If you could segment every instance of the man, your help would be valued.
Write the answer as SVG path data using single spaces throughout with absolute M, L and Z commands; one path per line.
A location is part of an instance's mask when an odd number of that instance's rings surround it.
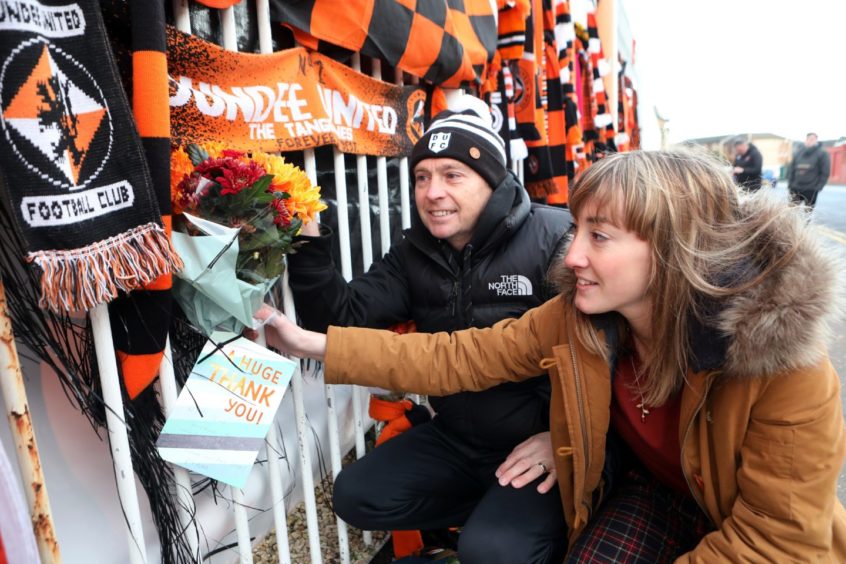
M 749 142 L 745 138 L 741 137 L 734 140 L 735 155 L 733 172 L 735 177 L 735 182 L 740 186 L 745 188 L 750 191 L 756 191 L 760 189 L 762 184 L 762 167 L 763 161 L 761 153 L 754 145 Z
M 329 324 L 387 328 L 399 322 L 414 321 L 419 332 L 434 332 L 489 326 L 504 318 L 516 317 L 554 295 L 544 280 L 571 221 L 567 211 L 533 204 L 515 176 L 507 170 L 504 143 L 493 130 L 487 105 L 467 95 L 456 109 L 439 114 L 414 148 L 409 160 L 414 180 L 417 216 L 411 229 L 367 273 L 347 283 L 336 270 L 331 258 L 330 232 L 325 228 L 289 259 L 290 283 L 303 327 L 324 332 Z M 457 552 L 462 563 L 560 563 L 566 550 L 567 533 L 558 492 L 548 431 L 549 379 L 538 368 L 539 376 L 522 384 L 505 384 L 487 391 L 428 398 L 437 415 L 380 445 L 366 456 L 344 469 L 334 484 L 334 510 L 352 526 L 370 530 L 433 530 L 461 526 Z
M 804 203 L 807 207 L 813 209 L 819 193 L 828 181 L 830 170 L 830 158 L 828 153 L 818 142 L 818 136 L 814 133 L 808 133 L 803 147 L 796 152 L 789 168 L 788 181 L 788 189 L 792 199 L 797 203 Z

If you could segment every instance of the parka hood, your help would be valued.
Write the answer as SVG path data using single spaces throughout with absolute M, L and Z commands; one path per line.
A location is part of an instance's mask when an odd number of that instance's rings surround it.
M 830 337 L 833 323 L 843 314 L 845 264 L 836 251 L 829 247 L 819 227 L 811 224 L 809 215 L 797 207 L 784 214 L 784 205 L 768 196 L 746 196 L 741 201 L 741 212 L 745 218 L 761 211 L 777 218 L 769 224 L 767 233 L 758 240 L 767 242 L 761 249 L 768 260 L 777 261 L 783 251 L 797 241 L 798 250 L 785 265 L 768 276 L 759 284 L 727 300 L 717 315 L 714 330 L 728 342 L 723 369 L 726 374 L 744 377 L 773 374 L 814 364 L 825 354 L 825 346 Z M 693 351 L 697 352 L 697 344 L 693 342 Z
M 753 377 L 771 375 L 817 363 L 826 352 L 826 343 L 830 340 L 833 324 L 844 314 L 844 289 L 846 285 L 846 263 L 840 254 L 828 243 L 820 228 L 810 223 L 809 215 L 797 207 L 785 211 L 785 205 L 768 194 L 761 192 L 740 197 L 740 217 L 763 215 L 771 219 L 760 238 L 761 264 L 772 263 L 781 258 L 784 251 L 798 245 L 796 252 L 782 267 L 774 270 L 759 283 L 737 294 L 704 307 L 707 314 L 703 320 L 690 316 L 689 334 L 692 371 L 717 370 L 727 377 Z M 550 271 L 550 281 L 566 296 L 571 295 L 575 282 L 573 272 L 564 265 L 565 249 Z M 605 314 L 597 319 L 607 326 L 608 319 Z M 738 265 L 738 271 L 748 271 L 748 265 Z

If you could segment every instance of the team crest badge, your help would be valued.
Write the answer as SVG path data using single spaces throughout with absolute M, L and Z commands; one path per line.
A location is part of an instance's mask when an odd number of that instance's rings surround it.
M 69 190 L 84 188 L 96 177 L 108 162 L 111 151 L 113 131 L 105 96 L 87 69 L 69 53 L 42 38 L 36 38 L 22 43 L 6 60 L 0 72 L 0 123 L 5 131 L 6 141 L 25 167 L 50 184 Z
M 448 148 L 451 135 L 451 133 L 433 133 L 430 138 L 428 146 L 429 150 L 435 153 L 438 153 Z

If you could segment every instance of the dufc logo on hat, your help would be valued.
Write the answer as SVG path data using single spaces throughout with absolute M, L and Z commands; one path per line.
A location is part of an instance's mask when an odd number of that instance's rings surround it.
M 433 133 L 430 137 L 428 145 L 429 150 L 435 153 L 437 153 L 448 148 L 451 135 L 451 133 Z

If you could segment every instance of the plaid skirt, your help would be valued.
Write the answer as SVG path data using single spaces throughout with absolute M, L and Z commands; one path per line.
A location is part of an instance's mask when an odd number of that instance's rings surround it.
M 706 534 L 714 530 L 714 526 L 691 496 L 674 491 L 663 484 L 638 464 L 623 471 L 613 489 L 594 515 L 568 555 L 566 563 L 606 562 L 618 564 L 672 562 L 681 555 L 693 549 Z

